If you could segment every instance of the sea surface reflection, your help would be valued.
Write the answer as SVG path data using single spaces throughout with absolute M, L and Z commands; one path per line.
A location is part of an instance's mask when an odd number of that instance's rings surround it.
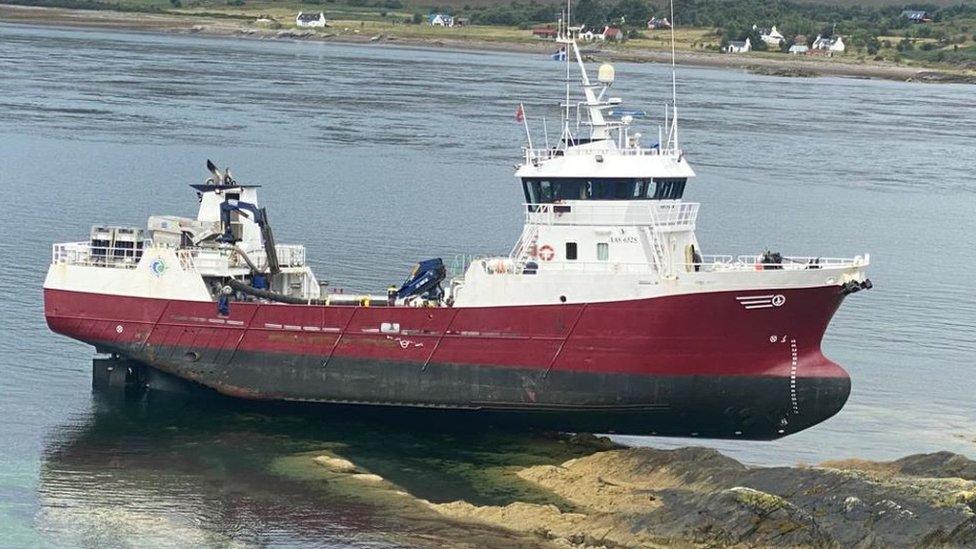
M 140 397 L 95 393 L 91 414 L 85 421 L 52 432 L 45 445 L 39 481 L 37 527 L 43 538 L 57 545 L 111 546 L 142 545 L 275 545 L 301 543 L 329 546 L 393 547 L 408 546 L 489 547 L 534 546 L 535 541 L 490 529 L 444 521 L 413 497 L 439 502 L 463 499 L 478 504 L 506 504 L 516 500 L 561 504 L 557 498 L 537 491 L 511 473 L 518 468 L 545 463 L 558 463 L 592 450 L 547 435 L 476 429 L 469 425 L 406 426 L 409 420 L 386 422 L 356 420 L 354 411 L 343 412 L 301 406 L 253 405 L 200 394 L 185 396 L 154 392 Z M 357 490 L 328 476 L 311 458 L 322 451 L 348 459 L 365 471 L 382 476 L 410 497 L 379 490 Z

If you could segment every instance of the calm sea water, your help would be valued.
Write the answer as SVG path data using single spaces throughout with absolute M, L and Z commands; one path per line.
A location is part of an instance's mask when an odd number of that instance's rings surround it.
M 149 213 L 193 214 L 197 202 L 187 185 L 203 181 L 206 158 L 231 166 L 241 182 L 260 183 L 280 242 L 304 242 L 321 278 L 340 286 L 380 288 L 403 279 L 414 261 L 432 256 L 507 251 L 520 230 L 520 193 L 512 177 L 522 133 L 512 114 L 521 99 L 534 126 L 556 115 L 561 65 L 536 56 L 130 34 L 0 25 L 0 284 L 4 297 L 0 335 L 0 544 L 25 545 L 298 544 L 375 546 L 459 544 L 489 545 L 493 535 L 404 518 L 378 505 L 340 497 L 282 464 L 290 454 L 338 446 L 423 498 L 506 502 L 517 490 L 478 477 L 487 462 L 502 467 L 559 457 L 547 442 L 495 433 L 430 434 L 290 410 L 253 409 L 231 403 L 108 402 L 90 392 L 90 348 L 47 332 L 40 290 L 52 242 L 84 239 L 92 223 L 142 224 Z M 880 459 L 943 449 L 976 455 L 976 276 L 976 181 L 976 89 L 965 86 L 934 86 L 837 78 L 789 79 L 685 67 L 679 73 L 683 145 L 699 174 L 686 198 L 703 202 L 698 232 L 705 253 L 755 253 L 768 247 L 785 253 L 839 256 L 872 253 L 874 290 L 851 296 L 833 322 L 823 343 L 827 354 L 852 372 L 853 396 L 839 416 L 806 432 L 772 443 L 707 443 L 751 464 L 787 464 L 853 456 Z M 636 108 L 660 113 L 670 71 L 663 66 L 619 64 L 615 91 Z M 671 446 L 690 442 L 626 437 L 632 445 Z

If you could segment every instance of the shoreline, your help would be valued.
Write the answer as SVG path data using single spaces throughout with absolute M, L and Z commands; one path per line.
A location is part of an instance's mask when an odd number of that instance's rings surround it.
M 157 33 L 232 37 L 271 40 L 292 40 L 357 44 L 388 45 L 448 50 L 527 53 L 548 55 L 555 46 L 551 41 L 517 42 L 496 41 L 474 38 L 434 38 L 404 37 L 383 33 L 376 35 L 330 32 L 322 33 L 289 28 L 279 29 L 263 28 L 236 16 L 197 15 L 166 13 L 121 12 L 108 10 L 83 10 L 0 4 L 0 23 L 152 32 Z M 875 63 L 864 64 L 825 59 L 782 59 L 752 55 L 734 55 L 711 52 L 677 51 L 676 60 L 679 65 L 750 71 L 757 74 L 786 77 L 832 76 L 891 80 L 895 81 L 976 84 L 976 76 L 962 71 Z M 587 58 L 597 61 L 651 63 L 671 63 L 669 51 L 608 48 L 585 53 Z
M 567 452 L 577 455 L 562 463 L 556 458 L 497 468 L 481 480 L 500 486 L 520 486 L 519 493 L 488 504 L 453 498 L 458 494 L 432 501 L 412 493 L 398 482 L 398 475 L 382 476 L 351 459 L 341 449 L 312 451 L 289 458 L 291 468 L 305 470 L 307 477 L 342 489 L 344 493 L 419 519 L 495 529 L 509 536 L 546 547 L 570 547 L 578 549 L 615 548 L 731 546 L 769 547 L 902 546 L 963 547 L 976 543 L 973 512 L 976 507 L 976 462 L 952 452 L 917 454 L 886 462 L 852 459 L 786 467 L 751 467 L 707 447 L 686 447 L 669 450 L 619 447 L 605 438 L 588 435 L 562 439 Z

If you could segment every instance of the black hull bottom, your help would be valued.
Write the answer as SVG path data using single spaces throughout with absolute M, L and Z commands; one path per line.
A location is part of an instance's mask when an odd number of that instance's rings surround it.
M 794 392 L 789 378 L 733 376 L 653 376 L 554 371 L 465 365 L 400 363 L 334 357 L 325 366 L 316 359 L 260 353 L 236 352 L 232 364 L 218 364 L 187 350 L 155 348 L 131 358 L 161 371 L 199 384 L 227 396 L 256 400 L 315 403 L 328 406 L 338 414 L 350 412 L 358 419 L 368 418 L 386 422 L 404 420 L 409 425 L 466 422 L 487 423 L 507 428 L 643 435 L 770 440 L 803 430 L 831 417 L 842 408 L 850 393 L 849 377 L 797 378 Z M 124 350 L 104 349 L 125 355 Z M 152 380 L 151 371 L 144 379 Z

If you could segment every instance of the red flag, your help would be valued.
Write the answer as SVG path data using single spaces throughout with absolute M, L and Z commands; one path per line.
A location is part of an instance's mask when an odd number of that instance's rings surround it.
M 515 113 L 515 117 L 516 121 L 520 123 L 524 121 L 524 112 L 523 105 L 520 103 L 517 108 Z

